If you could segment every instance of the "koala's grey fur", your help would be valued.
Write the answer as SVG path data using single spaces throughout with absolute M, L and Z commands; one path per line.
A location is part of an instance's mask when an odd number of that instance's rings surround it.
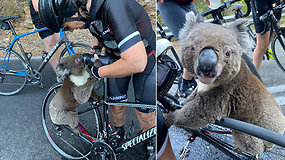
M 183 66 L 194 76 L 198 76 L 195 72 L 195 67 L 197 67 L 198 59 L 201 50 L 208 47 L 214 49 L 218 57 L 217 70 L 217 74 L 214 80 L 211 84 L 205 84 L 198 81 L 198 86 L 195 94 L 187 99 L 183 108 L 174 112 L 172 112 L 165 116 L 165 122 L 168 127 L 175 125 L 195 129 L 214 122 L 222 117 L 228 117 L 236 119 L 278 132 L 283 134 L 285 127 L 285 119 L 280 108 L 274 98 L 269 92 L 259 79 L 248 70 L 247 66 L 241 57 L 242 54 L 251 48 L 247 40 L 244 25 L 246 21 L 243 20 L 237 21 L 230 25 L 225 26 L 208 23 L 202 23 L 200 18 L 188 12 L 187 17 L 187 21 L 180 33 L 180 42 L 182 53 L 182 60 Z M 243 133 L 233 131 L 233 138 L 238 147 L 235 151 L 246 151 L 254 155 L 269 150 L 273 148 L 273 144 Z M 230 53 L 230 56 L 225 55 L 226 52 Z
M 80 54 L 75 54 L 64 59 L 57 65 L 56 70 L 57 77 L 64 80 L 61 88 L 56 94 L 52 100 L 49 106 L 49 111 L 52 122 L 59 125 L 68 125 L 78 133 L 80 132 L 78 127 L 79 119 L 77 112 L 75 110 L 78 106 L 78 105 L 86 102 L 92 94 L 92 97 L 97 99 L 99 98 L 93 90 L 95 82 L 98 81 L 94 77 L 90 77 L 88 72 L 86 70 L 86 66 L 81 61 Z

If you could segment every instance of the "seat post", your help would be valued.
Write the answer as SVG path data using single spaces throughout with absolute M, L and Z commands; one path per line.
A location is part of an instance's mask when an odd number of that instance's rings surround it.
M 11 29 L 13 35 L 16 36 L 17 36 L 17 35 L 13 27 L 12 23 L 8 20 L 7 22 Z

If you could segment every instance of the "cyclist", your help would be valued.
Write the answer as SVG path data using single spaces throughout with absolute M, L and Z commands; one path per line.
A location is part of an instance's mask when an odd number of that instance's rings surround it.
M 77 3 L 73 0 L 39 0 L 39 11 L 41 19 L 46 26 L 57 33 L 62 26 L 72 30 L 80 28 L 87 24 L 92 35 L 96 37 L 100 43 L 105 47 L 107 53 L 114 57 L 118 56 L 117 60 L 111 64 L 103 66 L 99 65 L 95 65 L 93 72 L 98 78 L 108 78 L 109 100 L 123 102 L 128 100 L 127 93 L 130 80 L 132 74 L 136 102 L 150 104 L 155 104 L 156 100 L 156 82 L 155 51 L 156 37 L 147 14 L 140 4 L 134 0 L 77 0 Z M 115 137 L 119 139 L 116 142 L 123 140 L 124 134 L 124 125 L 126 121 L 126 107 L 122 106 L 110 106 L 110 114 L 111 120 L 118 132 Z M 155 126 L 156 117 L 153 109 L 136 108 L 136 113 L 138 117 L 142 131 L 144 131 Z M 78 8 L 78 12 L 70 18 L 65 15 L 66 8 Z M 95 54 L 95 64 L 101 64 Z
M 46 47 L 47 52 L 50 52 L 51 50 L 59 39 L 60 35 L 59 33 L 56 33 L 50 29 L 45 31 L 39 32 L 39 35 L 44 43 Z M 31 0 L 30 3 L 30 12 L 33 24 L 38 29 L 45 28 L 44 24 L 41 21 L 38 12 L 38 1 L 40 0 Z M 59 61 L 60 56 L 60 52 L 61 51 L 57 50 L 54 55 L 50 58 L 49 62 L 55 71 L 55 68 Z
M 270 33 L 268 29 L 268 27 L 264 34 L 261 34 L 261 32 L 265 30 L 265 28 L 264 24 L 259 18 L 269 10 L 271 10 L 274 3 L 279 4 L 284 0 L 254 0 L 254 4 L 252 8 L 253 17 L 257 40 L 256 45 L 256 47 L 253 53 L 253 62 L 258 72 L 260 69 L 263 57 L 264 54 L 269 45 L 270 41 Z M 281 11 L 275 14 L 276 18 L 279 20 L 281 19 Z
M 169 29 L 177 40 L 179 39 L 179 30 L 184 26 L 185 20 L 185 14 L 192 11 L 196 16 L 197 12 L 193 0 L 158 0 L 158 2 L 157 6 L 161 14 L 161 16 L 165 24 Z M 187 70 L 185 68 L 184 70 L 181 82 L 179 86 L 180 97 L 185 97 L 189 95 L 190 93 L 188 92 L 190 87 L 194 89 L 197 85 L 197 84 L 194 77 L 190 76 Z
M 163 114 L 160 109 L 157 109 L 157 134 L 158 132 L 157 141 L 157 160 L 175 160 L 176 158 L 171 146 L 171 144 L 169 136 L 168 129 L 164 124 L 164 119 Z

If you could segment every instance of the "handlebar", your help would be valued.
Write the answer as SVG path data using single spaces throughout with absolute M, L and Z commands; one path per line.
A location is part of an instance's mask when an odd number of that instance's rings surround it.
M 81 54 L 81 59 L 82 63 L 87 64 L 85 65 L 93 66 L 95 62 L 94 55 L 95 54 L 83 53 L 85 54 Z M 98 55 L 99 59 L 103 65 L 107 65 L 113 63 L 114 61 L 114 59 L 110 56 L 107 54 L 105 55 Z
M 229 8 L 230 8 L 231 4 L 235 3 L 236 2 L 241 1 L 239 0 L 228 0 L 230 1 L 226 1 L 217 8 L 215 9 L 211 9 L 202 13 L 201 16 L 203 16 L 203 17 L 208 15 L 210 14 L 214 15 L 218 15 L 218 16 L 222 14 L 220 13 L 224 11 L 224 9 Z M 247 6 L 247 10 L 245 14 L 244 13 L 242 17 L 246 17 L 250 14 L 251 10 L 250 4 L 250 0 L 245 0 L 245 2 Z
M 202 13 L 201 16 L 204 16 L 202 17 L 209 15 L 209 14 L 220 13 L 225 9 L 230 7 L 231 4 L 236 2 L 241 0 L 228 0 L 230 1 L 226 1 L 221 5 L 217 8 L 215 9 L 211 9 Z
M 93 66 L 95 61 L 94 56 L 94 54 L 90 54 L 86 53 L 81 55 L 81 59 L 82 63 L 86 64 L 87 65 Z
M 266 13 L 259 17 L 259 20 L 263 22 L 264 22 L 265 27 L 263 31 L 259 34 L 263 34 L 262 35 L 266 32 L 267 32 L 268 29 L 270 24 L 275 25 L 279 22 L 278 21 L 275 16 L 274 13 L 275 13 L 282 10 L 284 7 L 285 9 L 285 3 L 282 3 L 274 7 L 273 8 L 272 10 L 268 10 Z
M 271 16 L 275 13 L 283 9 L 284 7 L 285 9 L 285 3 L 281 3 L 283 4 L 280 4 L 275 7 L 271 10 L 268 11 L 259 18 L 261 22 L 262 21 L 264 22 L 268 21 Z

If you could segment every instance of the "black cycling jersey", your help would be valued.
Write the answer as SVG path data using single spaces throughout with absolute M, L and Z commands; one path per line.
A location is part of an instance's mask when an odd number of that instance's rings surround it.
M 93 36 L 95 36 L 104 47 L 119 55 L 138 42 L 143 41 L 146 48 L 147 54 L 154 53 L 155 49 L 156 39 L 155 34 L 153 30 L 148 16 L 146 12 L 140 4 L 134 0 L 107 0 L 103 1 L 102 5 L 98 10 L 98 6 L 100 0 L 92 0 L 90 12 L 89 11 L 90 17 L 93 21 L 90 26 L 89 29 Z
M 92 0 L 89 15 L 92 22 L 90 23 L 89 28 L 90 31 L 99 41 L 105 48 L 108 54 L 118 59 L 120 58 L 120 54 L 141 41 L 144 43 L 148 57 L 147 61 L 147 65 L 144 71 L 140 73 L 133 74 L 133 81 L 135 100 L 138 103 L 155 104 L 156 100 L 155 98 L 156 90 L 156 69 L 155 65 L 156 61 L 155 56 L 155 51 L 156 37 L 151 25 L 149 18 L 146 12 L 140 4 L 134 0 Z M 132 77 L 128 76 L 121 78 L 108 78 L 108 96 L 110 101 L 127 101 L 128 99 L 127 94 L 129 83 Z M 148 113 L 153 112 L 154 110 L 140 108 L 138 111 Z

